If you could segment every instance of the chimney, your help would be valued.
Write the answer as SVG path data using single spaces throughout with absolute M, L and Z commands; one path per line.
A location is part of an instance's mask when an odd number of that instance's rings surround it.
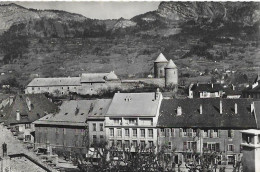
M 117 91 L 117 93 L 120 93 L 120 91 Z
M 200 114 L 202 114 L 202 104 L 200 104 Z
M 9 104 L 10 106 L 13 102 L 14 98 L 14 96 L 9 96 Z
M 220 114 L 222 114 L 222 109 L 223 111 L 222 104 L 222 100 L 220 100 L 220 106 L 219 111 L 220 109 Z
M 251 105 L 251 113 L 253 113 L 254 109 L 254 102 L 252 102 Z
M 177 116 L 183 115 L 182 114 L 182 109 L 179 105 L 177 108 Z
M 237 114 L 238 113 L 237 104 L 236 102 L 235 104 L 235 114 Z
M 7 144 L 4 142 L 2 145 L 3 157 L 6 157 L 7 155 Z
M 16 110 L 16 120 L 19 121 L 20 121 L 20 111 L 18 110 Z
M 29 111 L 31 111 L 32 107 L 31 106 L 31 102 L 28 96 L 26 99 L 26 103 Z
M 159 95 L 160 91 L 159 88 L 157 88 L 155 94 L 155 100 L 159 99 Z

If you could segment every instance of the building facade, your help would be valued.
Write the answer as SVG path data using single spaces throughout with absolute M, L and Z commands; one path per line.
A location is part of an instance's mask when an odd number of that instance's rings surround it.
M 20 95 L 16 95 L 13 100 L 9 101 L 10 103 L 3 108 L 1 112 L 1 116 L 0 120 L 6 125 L 10 127 L 14 135 L 18 137 L 18 139 L 22 140 L 25 142 L 32 143 L 34 142 L 35 132 L 34 134 L 35 128 L 33 122 L 44 116 L 48 113 L 52 113 L 58 110 L 57 106 L 53 103 L 44 95 L 40 94 L 34 95 L 26 95 L 22 94 Z
M 245 129 L 256 128 L 256 120 L 254 112 L 255 107 L 252 99 L 234 99 L 206 98 L 202 99 L 198 98 L 199 99 L 163 99 L 160 110 L 160 114 L 157 125 L 158 129 L 158 143 L 160 148 L 165 145 L 169 148 L 168 153 L 171 154 L 173 149 L 175 153 L 175 157 L 171 160 L 178 164 L 184 162 L 191 157 L 191 153 L 195 152 L 201 154 L 204 150 L 217 152 L 221 155 L 219 164 L 226 165 L 232 164 L 241 156 L 242 150 L 240 145 L 242 141 L 242 136 L 240 132 L 241 129 Z M 189 155 L 184 158 L 184 154 Z
M 162 98 L 162 94 L 158 91 L 154 93 L 116 93 L 113 98 L 111 104 L 108 109 L 105 119 L 105 128 L 106 132 L 107 140 L 110 146 L 116 145 L 119 149 L 122 149 L 123 145 L 127 148 L 129 148 L 131 152 L 134 152 L 136 147 L 139 146 L 144 149 L 150 147 L 157 145 L 157 131 L 156 126 L 158 118 L 160 105 Z
M 54 148 L 67 149 L 80 149 L 84 150 L 88 144 L 88 133 L 86 120 L 91 110 L 94 106 L 95 100 L 72 100 L 68 101 L 64 101 L 60 108 L 59 112 L 50 114 L 47 115 L 34 122 L 35 128 L 35 137 L 36 135 L 35 146 L 38 147 L 46 147 L 47 144 Z

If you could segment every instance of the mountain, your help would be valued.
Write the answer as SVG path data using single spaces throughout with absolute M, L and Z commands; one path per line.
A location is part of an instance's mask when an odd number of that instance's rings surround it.
M 4 72 L 11 70 L 17 79 L 24 84 L 29 82 L 31 74 L 36 74 L 44 77 L 61 76 L 76 76 L 83 72 L 108 72 L 113 69 L 121 77 L 133 76 L 138 77 L 145 77 L 152 72 L 153 61 L 161 51 L 169 59 L 173 59 L 180 71 L 180 80 L 191 81 L 203 81 L 210 82 L 212 78 L 222 77 L 216 72 L 211 71 L 230 69 L 234 71 L 238 70 L 244 74 L 248 75 L 259 68 L 260 64 L 259 55 L 260 34 L 259 30 L 260 14 L 258 2 L 175 2 L 161 2 L 157 10 L 138 15 L 130 19 L 118 19 L 104 20 L 90 19 L 78 14 L 69 13 L 64 11 L 28 9 L 14 4 L 0 5 L 0 55 L 1 63 L 0 70 Z
M 6 31 L 13 25 L 15 25 L 23 23 L 29 24 L 31 22 L 36 21 L 42 19 L 48 19 L 55 20 L 58 22 L 62 23 L 72 21 L 77 21 L 81 22 L 88 19 L 88 18 L 78 14 L 73 14 L 68 12 L 55 10 L 42 10 L 28 9 L 18 5 L 11 3 L 12 4 L 0 5 L 0 31 L 2 32 Z

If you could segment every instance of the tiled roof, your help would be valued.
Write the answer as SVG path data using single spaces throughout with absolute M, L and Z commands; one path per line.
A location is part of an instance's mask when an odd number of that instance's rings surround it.
M 97 99 L 95 102 L 94 108 L 93 109 L 89 114 L 88 119 L 104 119 L 108 109 L 112 101 L 112 99 Z
M 156 60 L 153 62 L 168 62 L 168 61 L 162 53 L 160 53 Z
M 252 99 L 222 99 L 223 114 L 220 114 L 220 98 L 207 98 L 199 99 L 201 98 L 193 99 L 187 99 L 163 99 L 162 104 L 160 109 L 160 113 L 157 126 L 160 127 L 175 127 L 179 128 L 183 127 L 206 128 L 228 128 L 239 129 L 256 128 L 256 123 L 254 115 L 251 112 L 251 107 Z M 181 106 L 182 114 L 177 116 L 177 108 Z M 235 114 L 235 103 L 237 103 L 237 114 Z M 202 114 L 200 114 L 200 105 L 202 105 Z
M 80 82 L 105 82 L 111 80 L 118 80 L 118 78 L 116 74 L 115 75 L 114 71 L 113 71 L 109 73 L 84 73 L 82 74 Z
M 108 110 L 107 115 L 108 116 L 155 116 L 159 107 L 159 99 L 158 97 L 155 101 L 155 93 L 115 93 L 114 98 L 113 96 L 112 102 Z
M 58 113 L 50 114 L 34 122 L 36 124 L 56 125 L 68 125 L 85 126 L 86 124 L 86 120 L 89 114 L 93 110 L 94 106 L 96 100 L 71 100 L 69 101 L 64 101 L 60 107 L 60 111 Z
M 29 94 L 27 95 L 19 95 L 15 96 L 13 103 L 11 105 L 7 105 L 1 112 L 1 114 L 5 117 L 0 118 L 0 120 L 4 122 L 6 124 L 4 125 L 23 123 L 30 123 L 40 118 L 49 113 L 50 113 L 54 112 L 58 110 L 57 106 L 46 98 L 45 95 L 39 94 Z M 21 116 L 19 121 L 16 120 L 16 114 L 18 109 L 19 111 Z M 30 104 L 31 105 L 31 109 L 30 111 L 28 105 Z
M 172 60 L 171 58 L 165 68 L 170 69 L 172 69 L 177 68 L 177 67 L 173 61 Z
M 42 86 L 76 86 L 80 85 L 80 77 L 66 77 L 62 78 L 35 78 L 27 85 L 30 87 L 39 86 L 37 87 Z
M 220 90 L 224 91 L 224 89 L 222 85 L 220 84 L 194 84 L 191 89 L 192 91 L 199 92 L 207 91 L 208 92 L 213 92 L 222 91 Z

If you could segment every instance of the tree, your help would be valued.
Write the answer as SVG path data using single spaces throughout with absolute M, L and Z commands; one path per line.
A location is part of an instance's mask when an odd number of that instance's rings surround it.
M 84 172 L 93 171 L 99 172 L 106 171 L 121 172 L 126 171 L 136 172 L 143 171 L 164 171 L 173 172 L 175 168 L 168 168 L 171 161 L 171 156 L 165 156 L 166 154 L 167 147 L 163 146 L 157 153 L 155 145 L 146 149 L 146 145 L 137 145 L 135 148 L 134 145 L 129 146 L 125 145 L 120 146 L 116 145 L 109 146 L 105 141 L 100 143 L 92 144 L 93 148 L 89 148 L 89 155 L 87 159 L 83 158 L 81 155 L 77 156 L 77 163 L 80 170 Z

